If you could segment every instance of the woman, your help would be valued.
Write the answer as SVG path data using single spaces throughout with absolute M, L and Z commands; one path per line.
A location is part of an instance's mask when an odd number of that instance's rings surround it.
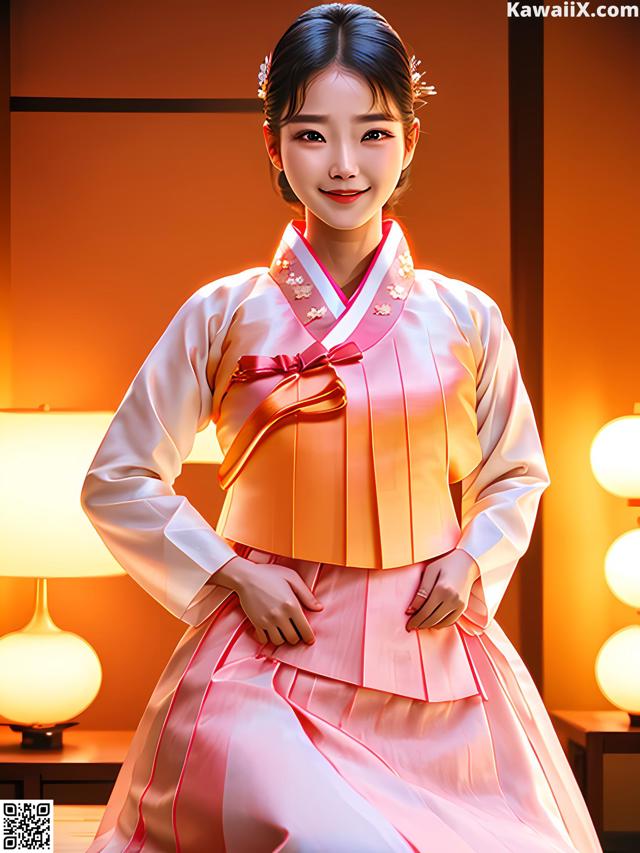
M 528 546 L 540 498 L 549 480 L 532 409 L 520 375 L 514 345 L 495 301 L 475 286 L 414 266 L 407 235 L 398 221 L 385 215 L 404 189 L 421 128 L 413 109 L 423 95 L 432 94 L 398 36 L 381 16 L 364 6 L 331 4 L 307 10 L 284 34 L 258 76 L 265 109 L 264 137 L 284 200 L 301 206 L 305 217 L 289 222 L 270 266 L 248 269 L 202 286 L 182 305 L 136 375 L 93 460 L 82 491 L 83 508 L 118 561 L 149 593 L 189 626 L 161 676 L 135 734 L 90 853 L 101 851 L 257 851 L 421 851 L 601 851 L 592 823 L 533 680 L 493 617 L 518 561 Z M 195 438 L 212 417 L 225 458 L 218 473 L 226 498 L 216 531 L 172 487 Z

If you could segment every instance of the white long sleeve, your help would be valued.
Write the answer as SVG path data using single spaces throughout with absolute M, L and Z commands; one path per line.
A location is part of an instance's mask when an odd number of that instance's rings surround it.
M 457 548 L 465 551 L 477 561 L 481 575 L 474 581 L 468 605 L 459 620 L 460 626 L 472 634 L 485 630 L 494 617 L 518 562 L 529 546 L 541 496 L 550 481 L 532 406 L 520 373 L 514 342 L 496 303 L 484 294 L 481 300 L 473 299 L 475 320 L 482 346 L 478 373 L 476 406 L 478 435 L 482 450 L 482 461 L 471 474 L 462 481 L 462 532 Z
M 230 544 L 211 527 L 185 496 L 176 494 L 173 485 L 192 447 L 196 432 L 208 426 L 212 405 L 212 382 L 220 346 L 217 336 L 225 308 L 223 297 L 218 294 L 217 281 L 198 289 L 180 307 L 138 371 L 117 410 L 88 470 L 81 492 L 81 505 L 101 538 L 125 571 L 166 609 L 188 624 L 197 625 L 232 593 L 230 589 L 212 584 L 204 588 L 212 574 L 236 554 Z

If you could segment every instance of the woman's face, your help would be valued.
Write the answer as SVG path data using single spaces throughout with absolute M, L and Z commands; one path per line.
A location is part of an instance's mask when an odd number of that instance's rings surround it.
M 318 74 L 309 84 L 304 102 L 298 113 L 281 128 L 280 139 L 273 135 L 265 122 L 263 128 L 269 155 L 276 168 L 284 170 L 289 183 L 296 195 L 309 211 L 329 226 L 338 229 L 352 229 L 364 224 L 377 214 L 393 193 L 402 170 L 411 162 L 418 138 L 420 123 L 416 117 L 406 140 L 396 106 L 391 102 L 394 120 L 380 117 L 381 108 L 373 108 L 370 88 L 364 78 L 331 65 Z M 355 191 L 360 191 L 350 202 L 339 201 L 346 196 L 331 195 L 332 191 Z

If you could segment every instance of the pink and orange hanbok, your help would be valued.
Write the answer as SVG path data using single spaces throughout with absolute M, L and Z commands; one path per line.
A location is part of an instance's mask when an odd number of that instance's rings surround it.
M 110 552 L 145 590 L 188 626 L 150 697 L 88 853 L 273 853 L 471 853 L 601 852 L 591 819 L 538 691 L 523 662 L 494 617 L 518 562 L 529 544 L 541 496 L 550 482 L 530 401 L 523 384 L 512 339 L 495 301 L 475 286 L 430 270 L 415 269 L 406 234 L 397 219 L 384 219 L 381 242 L 356 292 L 347 300 L 305 240 L 303 220 L 288 223 L 270 266 L 253 268 L 204 284 L 183 303 L 138 371 L 119 406 L 86 475 L 81 503 Z M 207 580 L 236 553 L 255 561 L 266 574 L 275 563 L 296 570 L 325 606 L 322 611 L 303 610 L 317 639 L 314 644 L 260 644 L 235 592 Z M 457 547 L 469 553 L 481 567 L 466 609 L 454 626 L 406 631 L 406 612 L 427 562 Z M 224 458 L 217 475 L 227 495 L 215 530 L 173 486 L 197 435 L 213 419 Z

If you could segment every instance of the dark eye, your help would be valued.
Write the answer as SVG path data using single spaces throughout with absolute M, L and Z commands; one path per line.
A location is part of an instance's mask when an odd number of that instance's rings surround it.
M 366 139 L 366 137 L 373 133 L 377 134 L 381 134 L 386 137 L 390 137 L 392 135 L 391 134 L 385 131 L 376 129 L 375 130 L 371 130 L 367 132 L 363 138 Z M 379 141 L 376 139 L 372 141 Z
M 309 134 L 315 134 L 315 136 L 320 137 L 322 140 L 322 135 L 318 132 L 313 130 L 309 130 L 300 134 L 295 138 L 299 139 L 303 139 Z M 315 139 L 314 139 L 305 140 L 311 142 L 320 141 Z

